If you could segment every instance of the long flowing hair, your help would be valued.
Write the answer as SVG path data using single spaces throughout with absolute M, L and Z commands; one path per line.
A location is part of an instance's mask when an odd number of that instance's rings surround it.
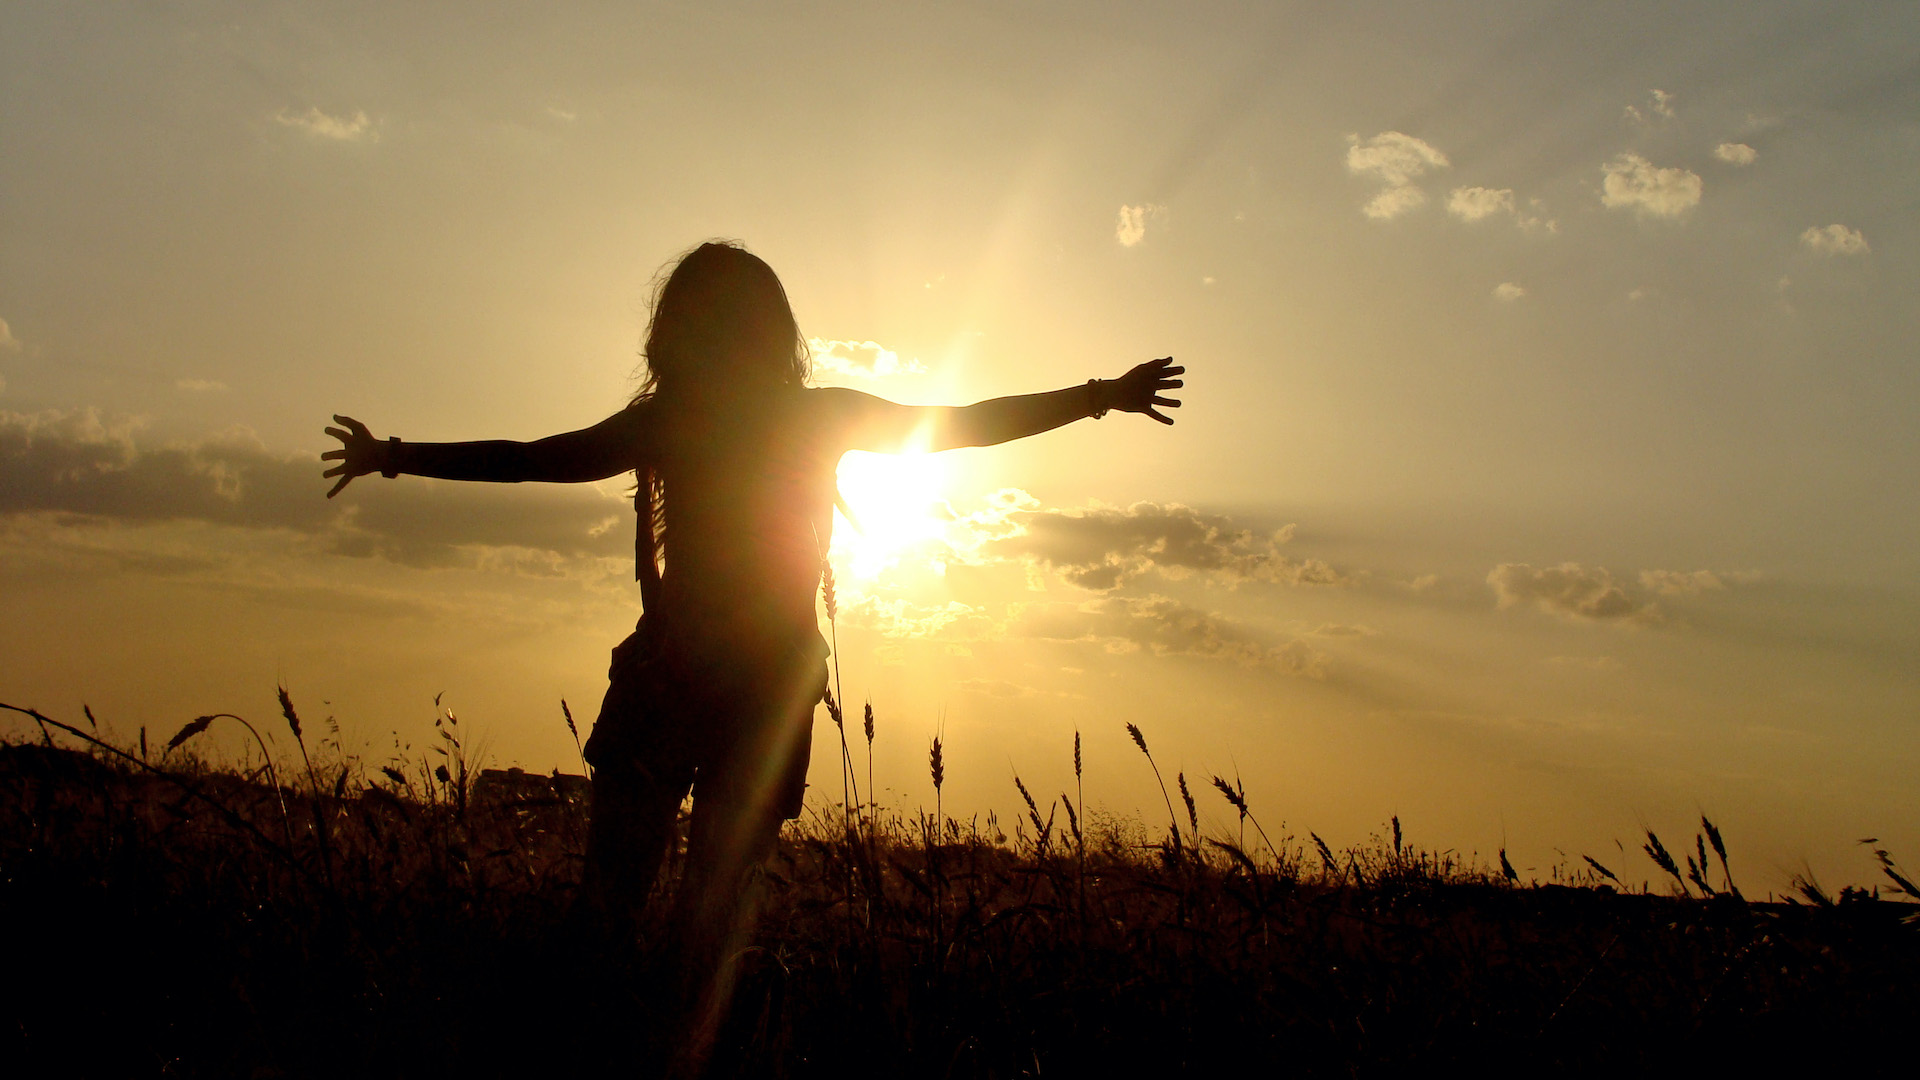
M 629 407 L 652 401 L 652 407 L 677 412 L 700 404 L 748 405 L 806 385 L 811 371 L 811 352 L 799 329 L 783 285 L 769 265 L 733 240 L 711 240 L 690 249 L 663 269 L 656 281 L 643 353 L 642 382 Z M 637 468 L 636 508 L 640 519 L 636 545 L 636 576 L 641 581 L 644 607 L 652 612 L 658 594 L 665 529 L 665 488 L 657 462 L 650 454 Z

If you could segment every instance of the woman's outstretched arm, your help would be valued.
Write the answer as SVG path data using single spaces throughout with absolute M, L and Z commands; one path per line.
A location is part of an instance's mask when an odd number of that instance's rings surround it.
M 910 448 L 934 450 L 993 445 L 1033 435 L 1114 410 L 1146 414 L 1166 425 L 1174 422 L 1155 407 L 1176 408 L 1182 403 L 1163 392 L 1182 388 L 1184 367 L 1172 366 L 1171 356 L 1138 365 L 1117 380 L 1098 380 L 1050 392 L 997 398 L 962 407 L 909 406 L 853 391 L 842 391 L 850 417 L 850 448 L 888 452 Z
M 629 408 L 591 427 L 526 443 L 503 440 L 447 443 L 423 443 L 376 439 L 360 421 L 337 414 L 333 419 L 343 427 L 326 427 L 325 433 L 342 441 L 342 448 L 322 453 L 322 460 L 341 462 L 322 475 L 340 478 L 327 495 L 332 498 L 354 478 L 376 472 L 389 477 L 405 474 L 457 480 L 500 482 L 584 482 L 603 479 L 635 467 L 634 450 L 641 409 Z

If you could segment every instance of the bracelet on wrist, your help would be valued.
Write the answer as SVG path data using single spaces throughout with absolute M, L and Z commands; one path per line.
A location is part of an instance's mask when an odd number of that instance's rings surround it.
M 380 471 L 383 478 L 392 479 L 399 475 L 396 459 L 401 440 L 396 436 L 390 436 L 387 442 L 383 465 Z
M 1099 384 L 1101 380 L 1095 379 L 1089 379 L 1087 384 L 1089 392 L 1090 404 L 1089 416 L 1093 419 L 1098 420 L 1104 418 L 1109 409 L 1100 404 L 1101 397 Z

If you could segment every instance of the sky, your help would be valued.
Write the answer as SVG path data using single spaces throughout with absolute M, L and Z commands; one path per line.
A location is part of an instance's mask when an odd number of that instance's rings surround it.
M 1074 732 L 1083 736 L 1087 802 L 1115 816 L 1165 820 L 1160 787 L 1124 727 L 1139 725 L 1170 785 L 1183 773 L 1216 835 L 1235 827 L 1211 777 L 1238 778 L 1267 832 L 1363 844 L 1397 815 L 1410 841 L 1564 880 L 1591 854 L 1631 881 L 1657 876 L 1637 847 L 1650 827 L 1675 846 L 1712 816 L 1748 892 L 1873 879 L 1868 836 L 1920 866 L 1920 369 L 1920 9 L 1906 3 L 1505 4 L 7 4 L 0 29 L 0 701 L 159 736 L 208 711 L 273 722 L 277 685 L 370 765 L 423 754 L 446 707 L 492 764 L 579 770 L 560 700 L 585 723 L 605 688 L 606 653 L 639 615 L 626 484 L 497 487 L 366 477 L 329 503 L 317 459 L 336 411 L 403 439 L 532 438 L 597 422 L 632 395 L 652 283 L 664 264 L 705 238 L 737 237 L 779 271 L 815 352 L 816 380 L 922 404 L 1066 387 L 1169 354 L 1189 368 L 1175 427 L 1117 414 L 997 448 L 844 462 L 840 482 L 864 529 L 836 528 L 839 685 L 875 710 L 874 777 L 883 806 L 929 807 L 928 743 L 944 739 L 947 811 L 1013 828 L 1017 773 L 1038 796 L 1071 790 Z M 816 805 L 839 801 L 838 745 L 822 713 L 812 779 Z

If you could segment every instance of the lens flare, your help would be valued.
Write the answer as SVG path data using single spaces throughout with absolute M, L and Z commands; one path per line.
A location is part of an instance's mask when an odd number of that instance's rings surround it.
M 852 512 L 853 520 L 841 522 L 834 531 L 832 553 L 853 577 L 870 581 L 898 562 L 906 554 L 925 543 L 942 541 L 953 515 L 945 497 L 950 468 L 942 455 L 923 453 L 879 454 L 854 451 L 843 457 L 837 474 L 840 490 Z

